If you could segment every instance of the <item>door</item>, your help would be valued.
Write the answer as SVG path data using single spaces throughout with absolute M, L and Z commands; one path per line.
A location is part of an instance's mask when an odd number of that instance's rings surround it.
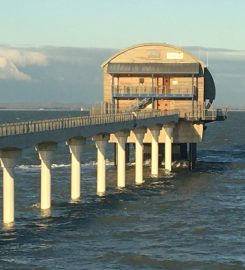
M 164 94 L 169 94 L 170 92 L 170 77 L 164 76 L 163 79 L 163 84 Z
M 170 92 L 170 77 L 166 76 L 162 76 L 164 77 L 159 78 L 161 77 L 157 78 L 157 83 L 158 93 L 161 94 L 166 94 Z

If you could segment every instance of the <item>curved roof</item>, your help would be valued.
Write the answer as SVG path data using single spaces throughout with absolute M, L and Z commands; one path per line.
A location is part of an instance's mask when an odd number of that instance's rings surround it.
M 130 50 L 141 47 L 148 46 L 159 46 L 168 47 L 170 48 L 179 50 L 193 58 L 193 59 L 198 62 L 203 66 L 201 67 L 206 67 L 206 65 L 199 59 L 191 53 L 178 47 L 165 43 L 140 43 L 142 44 L 137 44 L 129 47 L 125 49 L 121 50 L 117 53 L 108 59 L 104 62 L 102 63 L 101 67 L 103 67 L 107 64 L 112 60 L 122 54 Z

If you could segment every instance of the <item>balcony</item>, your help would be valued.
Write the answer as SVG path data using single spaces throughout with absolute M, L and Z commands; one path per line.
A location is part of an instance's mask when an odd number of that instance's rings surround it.
M 163 86 L 157 86 L 159 87 L 153 86 L 114 86 L 113 88 L 113 92 L 112 96 L 115 98 L 145 98 L 166 99 L 191 99 L 196 95 L 197 91 L 196 87 L 194 86 L 173 86 L 169 87 Z
M 202 121 L 207 122 L 205 123 L 216 121 L 225 121 L 223 120 L 227 119 L 227 109 L 208 109 L 202 110 L 201 106 L 200 109 L 192 111 L 192 112 L 185 113 L 184 117 L 186 120 L 195 122 Z M 183 115 L 180 115 L 181 118 L 183 118 Z

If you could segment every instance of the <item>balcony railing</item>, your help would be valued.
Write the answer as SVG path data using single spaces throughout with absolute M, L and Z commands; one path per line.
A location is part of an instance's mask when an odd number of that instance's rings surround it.
M 116 97 L 149 97 L 162 98 L 167 97 L 178 98 L 191 98 L 196 95 L 196 91 L 197 91 L 195 86 L 181 86 L 177 85 L 179 86 L 173 86 L 169 87 L 165 86 L 152 86 L 154 87 L 148 86 L 114 86 L 113 89 L 113 96 Z
M 217 121 L 224 121 L 227 117 L 227 109 L 210 109 L 206 110 L 198 109 L 191 112 L 185 113 L 184 117 L 186 120 L 193 121 L 204 121 L 208 122 Z M 179 116 L 182 117 L 182 115 Z

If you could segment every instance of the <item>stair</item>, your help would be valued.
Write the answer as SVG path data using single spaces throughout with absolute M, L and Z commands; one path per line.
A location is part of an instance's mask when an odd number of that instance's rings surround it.
M 135 104 L 131 107 L 129 109 L 130 112 L 139 110 L 145 108 L 145 106 L 153 99 L 149 98 L 145 98 L 141 100 Z

